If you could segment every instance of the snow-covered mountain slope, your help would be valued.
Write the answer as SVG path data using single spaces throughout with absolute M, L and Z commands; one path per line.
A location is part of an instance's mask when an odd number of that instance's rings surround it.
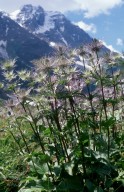
M 31 61 L 31 60 L 41 58 L 42 56 L 49 55 L 52 51 L 53 50 L 49 44 L 43 40 L 41 40 L 31 33 L 30 33 L 19 25 L 4 13 L 2 12 L 0 12 L 0 59 L 17 58 L 22 62 L 24 63 L 24 65 Z
M 70 22 L 64 15 L 59 12 L 45 11 L 42 7 L 38 6 L 33 6 L 29 4 L 28 5 L 24 5 L 21 9 L 14 12 L 10 14 L 11 19 L 15 20 L 18 24 L 26 29 L 31 33 L 38 37 L 38 38 L 47 40 L 49 42 L 61 43 L 65 45 L 73 48 L 78 47 L 81 45 L 89 43 L 92 41 L 92 38 L 84 31 Z

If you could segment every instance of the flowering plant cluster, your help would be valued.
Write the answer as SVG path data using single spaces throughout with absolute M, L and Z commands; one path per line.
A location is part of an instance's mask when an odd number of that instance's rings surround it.
M 3 83 L 9 98 L 5 103 L 4 111 L 0 113 L 6 118 L 6 129 L 11 135 L 18 147 L 18 153 L 25 158 L 23 160 L 24 166 L 28 165 L 28 171 L 21 175 L 22 181 L 18 181 L 16 186 L 19 192 L 27 191 L 51 191 L 88 192 L 119 191 L 123 190 L 124 176 L 124 160 L 124 150 L 123 146 L 124 130 L 123 114 L 124 110 L 123 93 L 124 86 L 123 73 L 123 58 L 118 55 L 110 52 L 103 55 L 101 43 L 96 40 L 92 44 L 77 50 L 69 51 L 59 47 L 57 54 L 53 57 L 43 58 L 38 61 L 34 61 L 34 69 L 31 71 L 22 70 L 17 72 L 14 68 L 16 61 L 6 62 L 2 68 L 5 79 Z

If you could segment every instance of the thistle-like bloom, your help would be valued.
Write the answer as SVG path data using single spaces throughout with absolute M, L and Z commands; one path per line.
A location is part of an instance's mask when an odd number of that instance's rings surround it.
M 53 65 L 53 63 L 52 58 L 49 58 L 45 57 L 39 60 L 37 60 L 33 62 L 36 67 L 38 72 L 44 71 L 47 72 L 51 70 Z
M 67 47 L 62 45 L 58 45 L 57 47 L 56 45 L 56 56 L 59 57 L 67 56 Z
M 13 110 L 15 106 L 14 100 L 13 99 L 9 99 L 4 103 L 6 104 L 6 108 L 9 116 L 12 115 L 13 115 Z
M 17 76 L 12 69 L 11 71 L 7 71 L 3 72 L 3 76 L 4 76 L 6 80 L 10 82 L 16 78 Z
M 8 60 L 3 63 L 2 68 L 4 70 L 12 70 L 16 65 L 16 59 L 12 59 L 14 60 Z
M 18 75 L 21 80 L 25 81 L 30 79 L 31 77 L 31 72 L 30 71 L 22 70 L 20 71 L 18 71 Z
M 100 50 L 103 46 L 102 42 L 96 39 L 93 39 L 93 41 L 90 45 L 89 43 L 89 46 L 88 46 L 91 51 L 94 52 L 99 52 Z
M 108 53 L 105 54 L 103 59 L 104 59 L 105 64 L 110 65 L 115 65 L 116 64 L 114 54 L 113 56 L 112 52 Z
M 31 88 L 27 90 L 23 89 L 19 89 L 15 91 L 15 93 L 14 97 L 16 97 L 18 101 L 18 103 L 25 103 L 28 98 L 29 95 L 32 89 L 33 88 Z

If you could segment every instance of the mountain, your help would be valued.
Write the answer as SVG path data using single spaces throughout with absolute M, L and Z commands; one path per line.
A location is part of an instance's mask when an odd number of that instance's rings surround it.
M 11 19 L 15 20 L 18 24 L 40 39 L 43 40 L 43 39 L 49 42 L 63 44 L 69 47 L 74 48 L 78 47 L 81 45 L 86 44 L 92 42 L 92 38 L 83 30 L 81 29 L 77 26 L 73 24 L 61 13 L 60 12 L 46 11 L 40 6 L 33 6 L 29 4 L 28 5 L 24 5 L 21 9 L 14 12 L 10 14 Z
M 92 42 L 92 39 L 86 32 L 70 22 L 64 15 L 59 12 L 46 11 L 40 6 L 33 6 L 29 4 L 24 6 L 20 9 L 10 14 L 3 13 L 5 12 L 0 12 L 0 60 L 12 58 L 17 58 L 18 66 L 23 68 L 31 66 L 31 60 L 38 59 L 44 56 L 52 55 L 55 51 L 54 45 L 56 44 L 60 45 L 61 44 L 71 48 L 76 48 L 82 45 L 87 44 Z
M 41 58 L 43 56 L 48 55 L 53 52 L 53 48 L 49 46 L 49 44 L 45 41 L 40 39 L 31 33 L 27 30 L 22 27 L 16 22 L 9 17 L 6 13 L 2 12 L 0 12 L 0 60 L 4 59 L 13 58 L 17 58 L 18 61 L 21 62 L 20 66 L 23 67 L 24 67 L 29 64 L 29 62 L 35 59 Z

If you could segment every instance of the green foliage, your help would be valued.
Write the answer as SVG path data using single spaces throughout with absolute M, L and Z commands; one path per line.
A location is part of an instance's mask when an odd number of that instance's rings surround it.
M 75 192 L 104 192 L 113 191 L 119 192 L 124 189 L 124 129 L 123 114 L 124 110 L 123 97 L 123 74 L 119 72 L 119 60 L 114 56 L 108 55 L 102 58 L 98 52 L 101 46 L 95 39 L 94 45 L 90 46 L 89 50 L 76 50 L 82 57 L 83 72 L 73 67 L 75 61 L 73 52 L 71 55 L 67 52 L 53 58 L 45 58 L 35 62 L 36 68 L 30 72 L 25 70 L 16 72 L 13 68 L 14 63 L 7 61 L 3 67 L 3 73 L 5 77 L 5 82 L 2 82 L 2 86 L 5 83 L 6 90 L 11 90 L 11 99 L 5 102 L 1 108 L 0 137 L 0 191 L 7 192 Z M 25 85 L 26 89 L 21 89 Z M 87 63 L 90 67 L 86 68 Z M 91 89 L 94 84 L 95 88 Z

